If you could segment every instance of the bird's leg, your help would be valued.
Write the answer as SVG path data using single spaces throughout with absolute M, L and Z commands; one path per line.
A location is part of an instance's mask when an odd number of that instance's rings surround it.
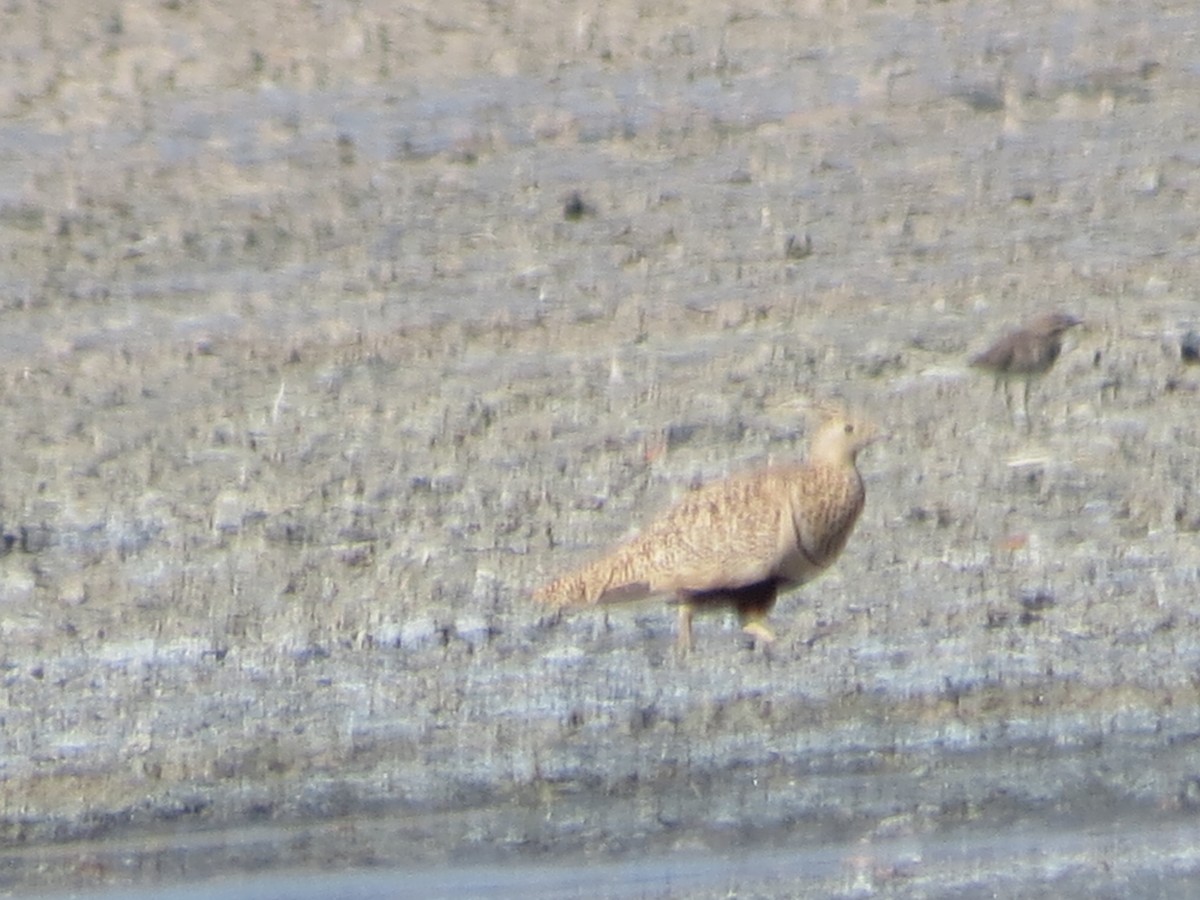
M 735 599 L 735 606 L 743 632 L 751 637 L 755 647 L 766 646 L 775 641 L 775 636 L 766 623 L 767 617 L 774 605 L 779 584 L 774 578 L 741 588 Z
M 1023 402 L 1023 406 L 1026 424 L 1027 433 L 1032 432 L 1032 424 L 1029 412 L 1029 398 L 1032 378 L 1027 377 L 1024 379 Z
M 768 645 L 775 640 L 775 635 L 766 623 L 767 616 L 773 604 L 775 591 L 771 588 L 769 596 L 765 600 L 760 597 L 748 602 L 744 601 L 737 605 L 737 611 L 742 630 L 746 634 L 750 636 L 755 646 Z
M 690 652 L 692 648 L 692 623 L 694 616 L 694 609 L 691 603 L 681 595 L 678 606 L 678 625 L 677 648 L 682 655 Z
M 994 384 L 994 388 L 1002 391 L 1004 398 L 1006 410 L 1011 421 L 1012 415 L 1012 406 L 1011 389 L 1008 380 L 1002 377 L 998 377 Z

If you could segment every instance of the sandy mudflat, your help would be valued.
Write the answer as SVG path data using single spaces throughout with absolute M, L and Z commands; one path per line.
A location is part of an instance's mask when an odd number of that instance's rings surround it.
M 1041 10 L 1002 4 L 714 4 L 488 5 L 356 4 L 353 8 L 131 2 L 88 10 L 13 2 L 0 13 L 0 406 L 0 893 L 204 887 L 288 892 L 296 872 L 322 872 L 322 895 L 590 893 L 604 879 L 612 896 L 1122 895 L 1174 896 L 1199 871 L 1200 736 L 1200 371 L 1180 361 L 1179 339 L 1200 324 L 1196 266 L 1200 216 L 1200 14 L 1189 4 L 1080 3 Z M 892 434 L 862 457 L 869 506 L 842 560 L 825 578 L 779 603 L 771 651 L 748 652 L 731 620 L 700 619 L 692 658 L 673 654 L 673 611 L 656 602 L 553 619 L 531 605 L 528 589 L 615 541 L 698 480 L 803 452 L 808 424 L 775 411 L 796 396 L 846 401 Z M 965 360 L 1009 326 L 1050 306 L 1086 319 L 1032 399 L 1029 427 Z

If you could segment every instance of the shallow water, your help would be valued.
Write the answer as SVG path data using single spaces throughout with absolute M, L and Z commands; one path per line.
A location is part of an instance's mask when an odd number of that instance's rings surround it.
M 1051 828 L 1030 827 L 1028 823 L 997 829 L 973 829 L 947 836 L 889 836 L 866 842 L 743 849 L 703 854 L 688 851 L 614 861 L 515 861 L 493 866 L 465 860 L 452 866 L 389 868 L 380 865 L 341 874 L 318 870 L 212 879 L 201 885 L 47 895 L 41 897 L 84 896 L 98 900 L 109 897 L 218 898 L 345 898 L 535 897 L 798 896 L 853 897 L 879 894 L 938 897 L 1057 896 L 1069 898 L 1095 896 L 1171 897 L 1188 895 L 1199 864 L 1194 821 L 1168 820 L 1089 824 L 1062 822 Z M 265 835 L 249 834 L 245 843 L 250 847 Z M 226 834 L 222 840 L 232 842 L 238 835 Z M 280 843 L 296 836 L 279 835 Z

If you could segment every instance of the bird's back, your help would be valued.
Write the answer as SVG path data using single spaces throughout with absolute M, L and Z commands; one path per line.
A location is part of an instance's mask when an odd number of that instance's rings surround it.
M 1030 375 L 1043 373 L 1054 363 L 1061 351 L 1061 341 L 1055 337 L 1036 336 L 1025 332 L 1016 332 L 1003 339 L 973 359 L 971 365 L 991 371 L 999 375 Z
M 627 546 L 643 562 L 645 574 L 653 592 L 684 590 L 708 590 L 752 583 L 768 576 L 780 555 L 781 541 L 787 530 L 788 496 L 775 471 L 767 470 L 739 475 L 700 488 L 684 496 L 677 504 L 652 523 Z

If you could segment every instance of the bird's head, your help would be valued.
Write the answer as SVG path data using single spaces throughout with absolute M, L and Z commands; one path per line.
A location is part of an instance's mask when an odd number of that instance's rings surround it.
M 873 424 L 840 408 L 823 407 L 821 422 L 813 436 L 809 458 L 814 462 L 847 465 L 853 464 L 860 450 L 884 437 L 883 433 Z
M 1033 324 L 1031 330 L 1036 333 L 1058 337 L 1071 328 L 1083 324 L 1081 319 L 1073 315 L 1061 312 L 1051 312 L 1037 319 Z

